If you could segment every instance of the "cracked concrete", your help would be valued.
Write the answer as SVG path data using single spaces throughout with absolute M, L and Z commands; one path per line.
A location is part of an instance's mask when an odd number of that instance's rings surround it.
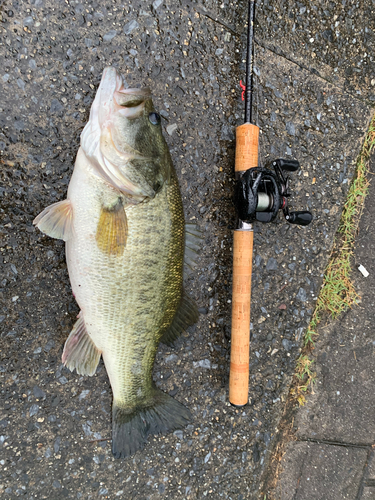
M 278 498 L 292 500 L 344 499 L 351 500 L 355 499 L 360 485 L 363 472 L 363 468 L 367 458 L 367 451 L 360 448 L 328 445 L 321 443 L 297 442 L 291 444 L 292 450 L 288 446 L 284 460 L 285 470 L 294 471 L 286 475 L 278 485 Z M 334 481 L 332 472 L 334 469 Z

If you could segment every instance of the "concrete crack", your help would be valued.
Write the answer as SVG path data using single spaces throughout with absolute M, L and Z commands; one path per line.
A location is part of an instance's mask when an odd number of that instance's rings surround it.
M 343 93 L 359 101 L 371 106 L 373 105 L 368 99 L 362 98 L 356 94 L 344 89 L 344 87 L 336 83 L 325 77 L 317 70 L 300 62 L 288 55 L 276 46 L 267 44 L 256 37 L 253 38 L 256 44 L 295 65 L 337 88 Z M 239 33 L 232 27 L 217 17 L 202 6 L 194 6 L 195 10 L 212 21 L 222 26 L 239 39 L 247 39 L 247 33 Z M 245 41 L 243 45 L 245 48 Z
M 220 25 L 227 29 L 227 30 L 237 37 L 241 38 L 241 35 L 236 32 L 235 29 L 230 26 L 207 11 L 205 8 L 196 6 L 193 8 L 202 15 L 206 17 L 211 20 L 211 21 Z
M 267 44 L 255 37 L 254 40 L 256 44 L 280 57 L 281 57 L 302 69 L 310 73 L 315 76 L 339 89 L 342 93 L 347 95 L 351 97 L 372 107 L 373 105 L 368 99 L 362 98 L 356 94 L 344 89 L 345 88 L 341 86 L 327 78 L 321 75 L 317 69 L 307 66 L 289 56 L 281 50 L 276 47 L 272 45 Z
M 349 443 L 331 440 L 323 440 L 308 438 L 304 438 L 306 439 L 299 439 L 296 441 L 303 442 L 309 442 L 317 444 L 327 445 L 334 446 L 339 446 L 349 448 L 354 448 L 365 449 L 367 450 L 372 449 L 372 444 L 360 443 Z

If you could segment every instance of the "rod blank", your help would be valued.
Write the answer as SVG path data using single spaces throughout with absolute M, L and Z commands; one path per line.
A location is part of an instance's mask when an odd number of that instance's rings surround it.
M 252 99 L 253 77 L 253 38 L 254 30 L 255 8 L 255 0 L 249 0 L 248 21 L 248 28 L 247 49 L 246 72 L 246 78 L 245 101 L 245 123 L 252 123 Z

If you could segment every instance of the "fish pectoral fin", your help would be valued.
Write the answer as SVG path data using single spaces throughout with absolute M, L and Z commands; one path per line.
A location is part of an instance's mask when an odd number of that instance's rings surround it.
M 181 301 L 170 326 L 165 332 L 161 338 L 161 342 L 168 345 L 172 345 L 179 336 L 184 331 L 190 326 L 194 324 L 198 321 L 199 315 L 196 304 L 183 290 Z
M 151 434 L 155 434 L 171 432 L 177 429 L 181 429 L 190 422 L 191 415 L 188 409 L 182 404 L 167 394 L 155 388 L 154 388 L 152 396 L 138 405 L 134 408 L 122 407 L 120 403 L 114 400 L 112 411 L 112 452 L 115 458 L 124 458 L 129 456 L 146 445 L 147 437 Z
M 119 256 L 123 254 L 126 244 L 128 232 L 128 226 L 126 214 L 121 197 L 111 206 L 104 206 L 102 207 L 96 233 L 96 241 L 99 249 L 104 253 L 108 255 Z
M 101 353 L 97 348 L 87 332 L 82 313 L 80 313 L 79 317 L 74 326 L 68 338 L 65 343 L 62 358 L 62 362 L 66 367 L 72 371 L 76 369 L 77 374 L 93 376 L 100 360 Z
M 64 200 L 59 202 L 58 202 L 51 205 L 46 208 L 34 219 L 33 224 L 37 226 L 41 231 L 50 237 L 67 241 L 73 235 L 73 209 L 70 200 Z
M 197 225 L 188 222 L 185 226 L 185 242 L 184 265 L 184 277 L 190 274 L 191 271 L 196 267 L 197 263 L 198 256 L 202 246 L 203 240 L 203 236 Z

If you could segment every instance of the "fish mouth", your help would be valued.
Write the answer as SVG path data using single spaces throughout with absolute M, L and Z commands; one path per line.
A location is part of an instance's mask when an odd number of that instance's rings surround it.
M 91 109 L 89 122 L 92 129 L 99 130 L 111 123 L 116 115 L 130 119 L 136 118 L 142 115 L 147 100 L 151 99 L 151 92 L 150 88 L 126 88 L 122 77 L 114 67 L 107 67 L 103 72 L 102 78 L 93 103 Z
M 152 190 L 143 181 L 142 186 L 128 178 L 127 166 L 132 159 L 141 160 L 148 160 L 143 155 L 129 144 L 118 144 L 113 132 L 118 123 L 118 118 L 126 117 L 129 121 L 143 115 L 146 102 L 151 99 L 151 90 L 147 88 L 126 88 L 122 77 L 114 67 L 106 67 L 103 73 L 101 81 L 91 108 L 89 121 L 86 125 L 81 135 L 81 146 L 84 153 L 94 167 L 96 172 L 106 181 L 123 192 L 131 196 L 136 200 L 141 200 L 154 194 Z
M 99 89 L 100 91 L 100 104 L 103 109 L 108 111 L 108 107 L 112 108 L 112 112 L 117 112 L 121 115 L 129 119 L 133 119 L 142 115 L 146 101 L 151 98 L 151 92 L 150 88 L 126 88 L 122 77 L 114 67 L 106 67 L 103 74 Z

